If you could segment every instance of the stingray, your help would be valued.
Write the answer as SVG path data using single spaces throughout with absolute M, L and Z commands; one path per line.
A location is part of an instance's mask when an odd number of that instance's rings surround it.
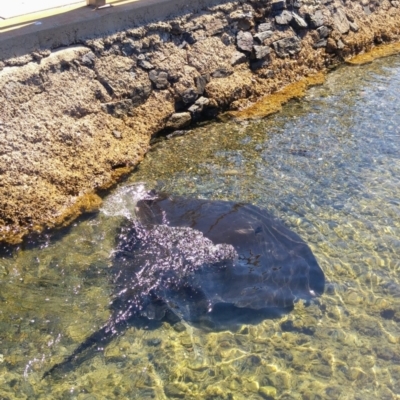
M 290 311 L 297 300 L 302 299 L 308 301 L 324 292 L 325 276 L 308 245 L 296 234 L 268 212 L 250 204 L 169 196 L 163 193 L 150 192 L 146 198 L 139 201 L 136 206 L 136 219 L 124 221 L 118 232 L 111 270 L 115 293 L 111 305 L 111 317 L 101 329 L 90 336 L 66 359 L 49 370 L 44 376 L 69 369 L 84 360 L 90 349 L 103 346 L 130 324 L 155 328 L 165 321 L 174 324 L 182 320 L 209 330 L 225 329 L 229 323 L 252 323 L 284 311 Z

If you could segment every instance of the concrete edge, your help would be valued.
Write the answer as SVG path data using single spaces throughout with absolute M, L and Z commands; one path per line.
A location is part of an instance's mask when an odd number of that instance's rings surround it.
M 201 0 L 191 3 L 187 0 L 141 0 L 139 1 L 95 11 L 87 7 L 79 8 L 66 13 L 48 17 L 40 21 L 40 25 L 34 22 L 16 29 L 0 33 L 0 60 L 4 60 L 25 55 L 39 49 L 53 49 L 83 42 L 85 40 L 110 34 L 146 24 L 171 18 L 180 15 L 199 11 L 208 7 L 229 2 L 218 0 Z

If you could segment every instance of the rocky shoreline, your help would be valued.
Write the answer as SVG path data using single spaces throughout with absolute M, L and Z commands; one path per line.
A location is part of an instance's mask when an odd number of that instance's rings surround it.
M 135 27 L 106 37 L 92 38 L 65 49 L 42 49 L 21 57 L 0 61 L 0 242 L 17 243 L 30 232 L 67 224 L 83 212 L 97 209 L 101 202 L 98 192 L 108 188 L 133 169 L 143 159 L 153 135 L 161 131 L 172 132 L 186 127 L 196 121 L 217 116 L 221 111 L 245 109 L 258 99 L 306 78 L 313 82 L 311 77 L 356 55 L 370 50 L 376 45 L 400 40 L 400 2 L 384 0 L 324 1 L 276 1 L 254 0 L 225 2 L 198 12 L 178 15 L 173 19 Z M 273 102 L 266 97 L 264 103 Z

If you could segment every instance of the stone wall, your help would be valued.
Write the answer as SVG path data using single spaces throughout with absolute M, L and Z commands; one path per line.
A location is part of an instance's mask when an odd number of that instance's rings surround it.
M 173 19 L 135 27 L 106 37 L 90 39 L 64 49 L 44 49 L 16 58 L 0 62 L 0 241 L 17 242 L 30 231 L 67 223 L 84 211 L 95 209 L 100 203 L 98 192 L 109 187 L 138 164 L 148 150 L 151 136 L 163 130 L 172 131 L 184 128 L 194 121 L 215 116 L 222 110 L 242 108 L 261 97 L 277 91 L 287 85 L 335 65 L 352 56 L 381 43 L 400 40 L 400 2 L 381 0 L 326 1 L 308 0 L 287 0 L 229 1 L 195 13 L 179 15 Z

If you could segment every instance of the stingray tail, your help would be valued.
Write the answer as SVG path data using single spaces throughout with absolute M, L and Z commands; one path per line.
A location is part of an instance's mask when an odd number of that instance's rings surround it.
M 49 376 L 61 376 L 72 370 L 74 368 L 80 365 L 85 361 L 93 357 L 97 351 L 101 350 L 116 336 L 122 333 L 126 328 L 127 324 L 123 323 L 115 324 L 114 321 L 109 321 L 106 325 L 91 335 L 82 343 L 76 348 L 72 354 L 68 356 L 62 361 L 54 366 L 44 373 L 42 379 L 43 379 Z

